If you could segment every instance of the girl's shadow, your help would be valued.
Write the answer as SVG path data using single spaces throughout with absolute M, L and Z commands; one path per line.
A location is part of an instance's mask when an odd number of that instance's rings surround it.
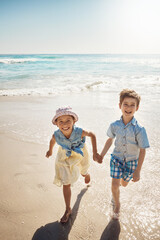
M 89 188 L 83 188 L 79 194 L 78 193 L 77 199 L 72 209 L 72 213 L 67 223 L 63 224 L 57 221 L 52 223 L 49 223 L 44 226 L 43 226 L 36 230 L 36 231 L 33 236 L 32 240 L 68 240 L 68 237 L 75 220 L 76 219 L 80 203 L 81 200 L 84 194 L 87 190 Z

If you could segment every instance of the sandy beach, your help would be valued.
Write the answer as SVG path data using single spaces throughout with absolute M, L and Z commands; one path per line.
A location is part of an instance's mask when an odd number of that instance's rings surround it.
M 141 176 L 141 181 L 136 184 L 131 182 L 127 190 L 122 188 L 121 195 L 122 204 L 120 221 L 112 221 L 110 215 L 112 213 L 110 184 L 111 180 L 109 176 L 109 161 L 111 150 L 107 155 L 102 165 L 99 165 L 91 160 L 90 172 L 92 180 L 90 186 L 86 187 L 81 176 L 72 189 L 72 215 L 69 221 L 66 225 L 61 225 L 59 221 L 64 211 L 64 202 L 62 192 L 62 188 L 53 185 L 54 171 L 54 160 L 57 148 L 56 147 L 52 158 L 49 159 L 45 158 L 45 154 L 48 149 L 48 144 L 50 137 L 55 129 L 51 124 L 51 120 L 54 112 L 58 106 L 62 106 L 64 100 L 63 96 L 55 98 L 31 97 L 1 97 L 0 102 L 1 117 L 0 124 L 0 192 L 1 196 L 0 201 L 0 216 L 1 220 L 0 231 L 0 240 L 42 240 L 54 239 L 63 240 L 67 239 L 74 240 L 78 239 L 93 240 L 117 239 L 124 240 L 140 240 L 159 239 L 158 224 L 159 215 L 157 209 L 158 193 L 158 165 L 159 153 L 158 144 L 159 134 L 155 130 L 158 119 L 154 117 L 150 127 L 150 121 L 149 112 L 142 109 L 137 114 L 138 118 L 145 126 L 147 130 L 152 148 L 148 150 Z M 80 95 L 73 95 L 65 101 L 67 105 L 71 105 L 76 108 L 80 118 L 79 125 L 96 133 L 97 137 L 99 151 L 101 151 L 106 138 L 106 130 L 110 122 L 119 117 L 120 113 L 116 104 L 119 97 L 115 95 L 111 105 L 106 107 L 103 103 L 109 101 L 112 95 L 108 93 L 107 96 L 83 95 L 83 102 L 80 106 L 78 103 Z M 91 156 L 91 145 L 88 140 L 87 144 Z M 147 107 L 154 108 L 152 104 Z M 153 110 L 153 116 L 157 114 Z M 95 114 L 99 117 L 94 118 Z
M 77 183 L 74 188 L 72 196 L 73 212 L 70 221 L 64 226 L 58 222 L 64 210 L 64 205 L 62 193 L 62 190 L 52 184 L 54 172 L 54 168 L 52 162 L 48 163 L 44 156 L 47 146 L 43 145 L 25 142 L 14 139 L 14 136 L 1 133 L 0 137 L 1 171 L 1 198 L 0 202 L 1 208 L 1 214 L 0 239 L 25 240 L 30 240 L 34 234 L 34 239 L 100 239 L 103 232 L 108 223 L 105 215 L 100 213 L 98 210 L 93 208 L 91 203 L 93 201 L 93 187 L 86 187 L 82 182 L 79 187 Z M 119 232 L 119 225 L 117 221 L 113 222 Z
M 41 0 L 0 0 L 0 147 L 0 240 L 160 240 L 160 107 L 160 32 L 158 28 L 160 21 L 160 0 L 125 0 L 121 1 L 103 0 L 86 0 L 81 1 L 69 0 Z M 116 157 L 120 156 L 119 144 L 123 152 L 125 161 L 138 157 L 132 152 L 137 142 L 142 148 L 144 142 L 136 128 L 125 127 L 122 142 L 117 137 L 123 130 L 110 124 L 122 118 L 122 112 L 129 118 L 135 109 L 135 102 L 123 102 L 125 106 L 119 104 L 120 92 L 125 89 L 133 90 L 142 98 L 134 116 L 140 126 L 145 127 L 149 143 L 141 170 L 138 182 L 130 181 L 127 187 L 120 186 L 120 210 L 118 220 L 113 219 L 113 210 L 118 214 L 118 201 L 114 207 L 111 187 L 112 181 L 110 174 L 110 161 L 115 145 L 115 140 L 104 157 L 101 165 L 93 160 L 93 148 L 95 160 L 95 136 L 84 132 L 91 132 L 95 134 L 97 141 L 97 153 L 104 155 L 102 151 L 108 138 L 107 133 L 109 126 L 113 126 L 116 132 Z M 56 159 L 65 157 L 64 148 L 57 157 L 58 145 L 52 137 L 58 127 L 51 122 L 57 110 L 63 107 L 71 107 L 78 117 L 73 134 L 71 132 L 73 124 L 72 118 L 62 117 L 68 125 L 64 126 L 64 121 L 59 121 L 58 125 L 70 139 L 66 142 L 61 133 L 56 132 L 61 142 L 61 136 L 68 146 L 72 141 L 75 152 L 82 153 L 79 148 L 84 144 L 77 146 L 81 140 L 79 136 L 80 128 L 84 130 L 82 135 L 86 136 L 85 146 L 88 150 L 90 161 L 89 173 L 91 178 L 89 185 L 85 184 L 84 176 L 80 175 L 77 181 L 71 188 L 71 202 L 67 201 L 65 206 L 64 195 L 69 201 L 70 191 L 69 187 L 58 186 L 53 183 L 55 176 L 55 163 Z M 81 163 L 73 153 L 67 163 L 71 169 L 64 166 L 58 160 L 60 174 L 64 175 L 76 165 L 73 177 L 77 176 L 77 165 L 88 165 L 88 154 L 86 154 L 87 164 Z M 70 211 L 69 204 L 72 211 L 67 224 L 60 224 L 61 219 L 65 221 L 65 210 Z M 115 174 L 119 174 L 117 167 L 118 161 L 115 165 Z M 52 144 L 54 144 L 52 157 L 50 156 Z M 133 131 L 139 136 L 132 136 Z M 140 157 L 139 168 L 143 159 Z M 66 156 L 71 155 L 69 149 Z

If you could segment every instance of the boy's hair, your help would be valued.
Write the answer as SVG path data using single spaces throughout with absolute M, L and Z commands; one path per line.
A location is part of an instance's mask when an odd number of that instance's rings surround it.
M 136 99 L 137 101 L 137 105 L 138 107 L 141 99 L 141 97 L 133 90 L 127 89 L 123 89 L 120 93 L 120 104 L 122 104 L 123 100 L 127 97 Z

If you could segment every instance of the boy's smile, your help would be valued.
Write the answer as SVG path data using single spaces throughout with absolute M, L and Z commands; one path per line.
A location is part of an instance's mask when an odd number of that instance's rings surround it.
M 125 97 L 122 103 L 123 104 L 119 104 L 119 108 L 121 109 L 123 117 L 124 123 L 128 123 L 133 117 L 135 112 L 138 110 L 137 101 L 135 98 L 129 97 Z
M 71 135 L 73 128 L 73 126 L 75 122 L 73 117 L 69 115 L 64 115 L 57 118 L 57 125 L 58 127 L 65 137 L 69 138 Z

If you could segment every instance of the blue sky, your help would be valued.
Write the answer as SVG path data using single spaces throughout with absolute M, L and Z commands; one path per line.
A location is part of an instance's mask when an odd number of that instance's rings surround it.
M 160 54 L 160 33 L 159 29 L 160 19 L 160 0 L 22 0 L 0 0 L 0 54 L 11 53 L 133 53 Z

